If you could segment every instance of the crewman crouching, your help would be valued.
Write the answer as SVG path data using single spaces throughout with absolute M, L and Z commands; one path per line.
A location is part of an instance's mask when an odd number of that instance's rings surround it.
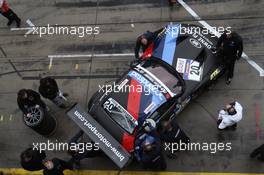
M 162 146 L 161 141 L 155 128 L 156 127 L 155 123 L 152 119 L 148 119 L 147 124 L 143 124 L 145 125 L 144 127 L 145 133 L 138 138 L 136 139 L 135 146 L 135 153 L 136 159 L 140 162 L 143 167 L 143 168 L 153 170 L 165 170 L 167 166 L 166 163 L 165 159 L 162 152 Z
M 218 123 L 218 129 L 220 130 L 229 129 L 236 130 L 237 126 L 237 124 L 242 118 L 243 114 L 243 108 L 240 103 L 239 103 L 236 101 L 226 105 L 225 109 L 223 109 L 219 111 L 218 120 L 217 125 Z
M 39 93 L 45 98 L 46 98 L 52 101 L 53 103 L 62 108 L 66 108 L 67 104 L 66 103 L 67 99 L 63 96 L 68 96 L 68 94 L 64 93 L 61 92 L 58 87 L 57 83 L 54 78 L 49 77 L 45 77 L 45 78 L 40 79 Z

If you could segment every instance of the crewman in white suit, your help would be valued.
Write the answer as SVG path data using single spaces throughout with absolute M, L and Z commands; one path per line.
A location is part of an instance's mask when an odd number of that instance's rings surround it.
M 221 130 L 227 129 L 231 129 L 235 130 L 237 126 L 237 124 L 242 118 L 243 110 L 243 106 L 242 108 L 241 104 L 236 101 L 231 103 L 227 105 L 226 104 L 226 108 L 219 111 L 218 120 L 218 129 Z

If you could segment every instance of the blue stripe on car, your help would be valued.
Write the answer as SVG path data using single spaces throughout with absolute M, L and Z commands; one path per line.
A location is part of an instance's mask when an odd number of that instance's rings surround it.
M 171 65 L 173 64 L 174 56 L 176 50 L 177 40 L 178 37 L 180 32 L 180 24 L 176 24 L 178 25 L 168 25 L 166 31 L 165 41 L 162 54 L 162 60 L 166 62 Z
M 160 59 L 162 58 L 162 54 L 164 46 L 165 40 L 164 38 L 160 38 L 162 39 L 157 39 L 155 42 L 154 46 L 153 53 L 152 55 L 157 58 L 161 58 Z

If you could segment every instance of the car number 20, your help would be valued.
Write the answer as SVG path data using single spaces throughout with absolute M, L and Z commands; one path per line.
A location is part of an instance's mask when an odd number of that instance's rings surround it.
M 115 106 L 115 105 L 109 98 L 104 104 L 104 108 L 109 111 L 111 111 Z
M 199 66 L 193 65 L 191 65 L 190 69 L 190 73 L 191 75 L 196 74 L 194 75 L 200 76 L 200 70 Z

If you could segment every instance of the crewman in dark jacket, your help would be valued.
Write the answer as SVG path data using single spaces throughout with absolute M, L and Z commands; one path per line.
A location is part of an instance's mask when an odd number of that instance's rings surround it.
M 55 80 L 54 79 L 50 77 L 45 77 L 47 78 L 43 78 L 40 80 L 39 93 L 45 98 L 52 100 L 58 95 L 59 91 L 58 85 L 57 84 Z
M 63 160 L 56 158 L 55 158 L 51 160 L 47 160 L 43 163 L 45 167 L 43 171 L 43 175 L 64 175 L 63 171 L 67 169 L 72 170 L 73 168 L 71 163 L 63 161 Z
M 264 144 L 262 144 L 262 145 L 254 150 L 250 155 L 251 158 L 253 158 L 257 157 L 260 161 L 264 161 Z
M 21 89 L 18 93 L 17 102 L 19 107 L 25 115 L 28 115 L 29 113 L 29 111 L 28 111 L 30 107 L 43 107 L 41 108 L 46 109 L 46 104 L 41 100 L 40 95 L 36 92 L 30 89 Z
M 141 48 L 143 53 L 144 51 L 145 53 L 145 51 L 156 38 L 157 37 L 157 33 L 152 33 L 154 32 L 147 31 L 147 32 L 137 38 L 135 50 L 135 56 L 137 60 L 139 57 L 139 52 Z
M 27 149 L 21 153 L 20 157 L 21 161 L 20 160 L 21 165 L 25 170 L 32 171 L 36 171 L 44 169 L 43 161 L 46 157 L 46 155 L 44 151 L 40 153 L 38 150 L 34 150 L 31 148 L 29 148 Z
M 151 138 L 148 142 L 149 138 L 146 138 L 145 142 L 143 144 L 142 162 L 144 167 L 148 169 L 159 170 L 165 170 L 167 166 L 166 163 L 165 159 L 162 152 L 162 147 L 160 139 L 156 139 L 154 143 L 151 143 Z
M 158 134 L 156 130 L 153 126 L 152 121 L 148 121 L 148 123 L 143 125 L 145 125 L 144 131 L 145 133 L 140 136 L 136 138 L 135 145 L 135 155 L 136 159 L 140 162 L 145 169 L 158 170 L 165 170 L 167 166 L 166 163 L 165 159 L 162 152 L 162 146 L 161 141 Z M 150 120 L 152 119 L 147 119 Z
M 172 143 L 180 143 L 180 140 L 183 143 L 189 143 L 190 141 L 190 139 L 184 132 L 177 124 L 176 122 L 168 121 L 163 121 L 159 127 L 159 131 L 161 140 L 165 142 Z
M 190 142 L 190 138 L 186 135 L 184 131 L 179 127 L 177 123 L 169 120 L 170 121 L 165 121 L 161 122 L 161 123 L 158 127 L 158 133 L 159 131 L 161 142 L 162 140 L 165 144 L 170 143 L 175 143 L 179 144 L 184 143 L 186 144 Z M 177 157 L 175 153 L 174 155 L 174 152 L 168 151 L 167 152 L 165 148 L 166 155 L 170 158 L 175 158 Z M 180 150 L 175 150 L 178 151 Z
M 42 96 L 50 100 L 59 107 L 62 108 L 66 108 L 68 106 L 67 99 L 65 97 L 69 95 L 67 93 L 63 93 L 60 91 L 56 82 L 55 79 L 54 79 L 50 77 L 45 77 L 47 78 L 42 78 L 40 81 L 39 91 Z
M 226 84 L 230 84 L 233 77 L 235 62 L 241 58 L 243 50 L 243 43 L 242 39 L 236 32 L 232 32 L 230 33 L 224 32 L 219 39 L 217 43 L 216 48 L 221 50 L 223 53 L 223 57 L 227 72 L 226 83 Z

